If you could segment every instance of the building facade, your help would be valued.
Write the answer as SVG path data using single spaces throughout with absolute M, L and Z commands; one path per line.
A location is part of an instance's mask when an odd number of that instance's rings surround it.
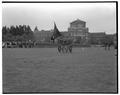
M 36 41 L 43 42 L 50 42 L 51 37 L 53 33 L 54 32 L 52 32 L 49 30 L 43 30 L 39 31 L 37 27 L 34 29 L 34 36 Z
M 75 40 L 73 41 L 80 44 L 84 44 L 88 43 L 89 37 L 88 38 L 89 34 L 88 29 L 86 26 L 86 22 L 84 21 L 82 21 L 78 19 L 70 23 L 70 28 L 69 26 L 68 31 L 64 31 L 60 33 L 65 36 L 69 36 L 73 38 Z M 50 42 L 50 39 L 53 33 L 52 29 L 51 31 L 49 30 L 50 31 L 43 30 L 39 31 L 37 27 L 34 29 L 34 34 L 36 41 L 46 42 Z
M 104 43 L 106 37 L 106 33 L 104 32 L 98 32 L 96 33 L 91 33 L 89 34 L 90 42 L 91 44 L 95 44 L 100 45 Z
M 86 22 L 78 19 L 70 23 L 70 28 L 69 26 L 68 31 L 71 37 L 72 36 L 73 37 L 75 41 L 82 44 L 85 43 L 85 44 L 89 42 L 88 41 L 89 37 L 88 38 L 89 34 L 89 31 L 87 27 L 86 26 Z
M 104 41 L 106 37 L 107 34 L 104 32 L 102 32 L 90 33 L 88 28 L 86 26 L 86 22 L 78 19 L 70 23 L 70 28 L 69 26 L 68 31 L 63 31 L 59 32 L 64 36 L 71 37 L 74 39 L 74 43 L 78 43 L 79 44 L 84 45 L 88 44 L 86 45 L 93 44 L 100 44 L 104 43 Z M 34 29 L 34 32 L 35 40 L 41 42 L 51 42 L 51 36 L 53 35 L 53 31 L 55 30 L 43 30 L 39 31 L 37 27 Z

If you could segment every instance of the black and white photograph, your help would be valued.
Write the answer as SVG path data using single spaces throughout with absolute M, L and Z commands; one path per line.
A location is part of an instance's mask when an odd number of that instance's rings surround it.
M 2 1 L 2 94 L 23 94 L 52 93 L 103 93 L 107 94 L 112 93 L 118 93 L 118 7 L 118 1 L 91 1 L 87 2 L 73 1 L 43 1 L 39 2 L 29 1 L 26 2 L 22 1 Z

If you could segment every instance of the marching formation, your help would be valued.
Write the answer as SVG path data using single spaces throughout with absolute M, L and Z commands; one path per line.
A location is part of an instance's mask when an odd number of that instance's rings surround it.
M 51 41 L 52 39 L 54 44 L 56 39 L 58 46 L 58 52 L 61 53 L 72 53 L 72 45 L 73 41 L 72 37 L 66 37 L 61 34 L 57 28 L 56 24 L 54 22 L 54 32 L 51 38 Z
M 58 52 L 61 53 L 61 52 L 64 53 L 72 53 L 72 41 L 70 40 L 58 39 Z

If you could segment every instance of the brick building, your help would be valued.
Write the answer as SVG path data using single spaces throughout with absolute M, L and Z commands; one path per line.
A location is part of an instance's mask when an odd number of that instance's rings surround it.
M 88 37 L 89 34 L 88 29 L 86 26 L 86 22 L 78 19 L 70 23 L 70 28 L 69 26 L 68 31 L 62 31 L 61 34 L 65 36 L 70 36 L 74 38 L 74 41 L 80 44 L 86 44 L 87 43 L 89 38 Z M 37 27 L 34 29 L 34 34 L 35 38 L 37 41 L 46 42 L 50 42 L 50 37 L 52 36 L 53 32 L 52 30 L 47 30 L 49 31 L 43 30 L 39 31 Z
M 73 38 L 75 43 L 82 44 L 82 45 L 86 44 L 84 45 L 89 44 L 102 44 L 104 41 L 107 35 L 106 33 L 104 32 L 102 32 L 90 33 L 88 28 L 86 26 L 86 22 L 78 19 L 70 23 L 70 28 L 69 26 L 68 31 L 61 31 L 61 34 L 65 36 L 71 37 Z M 45 42 L 49 42 L 51 41 L 51 37 L 53 33 L 53 30 L 43 30 L 39 31 L 37 27 L 34 29 L 34 34 L 36 41 Z M 112 36 L 108 35 L 111 39 Z
M 99 32 L 97 33 L 90 33 L 89 36 L 91 45 L 92 44 L 102 44 L 106 37 L 106 33 L 104 32 Z
M 35 39 L 36 41 L 45 42 L 50 42 L 50 38 L 51 38 L 53 32 L 52 32 L 49 30 L 43 30 L 39 31 L 37 27 L 34 29 L 34 33 Z
M 89 34 L 89 31 L 87 27 L 86 26 L 86 22 L 78 19 L 70 23 L 70 28 L 69 26 L 68 31 L 70 35 L 71 36 L 75 39 L 74 40 L 78 42 L 79 43 L 84 44 L 88 43 L 89 36 L 88 38 Z

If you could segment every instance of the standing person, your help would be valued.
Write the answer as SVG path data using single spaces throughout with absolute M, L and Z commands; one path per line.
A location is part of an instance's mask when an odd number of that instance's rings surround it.
M 26 47 L 26 42 L 24 40 L 22 43 L 22 48 Z
M 61 53 L 61 45 L 58 45 L 58 52 Z
M 2 48 L 4 48 L 6 44 L 5 42 L 2 42 Z
M 107 42 L 104 43 L 105 50 L 107 50 Z
M 111 41 L 109 44 L 108 42 L 108 50 L 110 50 L 112 43 Z
M 118 49 L 117 45 L 115 45 L 115 56 L 117 56 L 117 49 Z
M 70 45 L 69 48 L 70 53 L 72 53 L 72 45 Z

